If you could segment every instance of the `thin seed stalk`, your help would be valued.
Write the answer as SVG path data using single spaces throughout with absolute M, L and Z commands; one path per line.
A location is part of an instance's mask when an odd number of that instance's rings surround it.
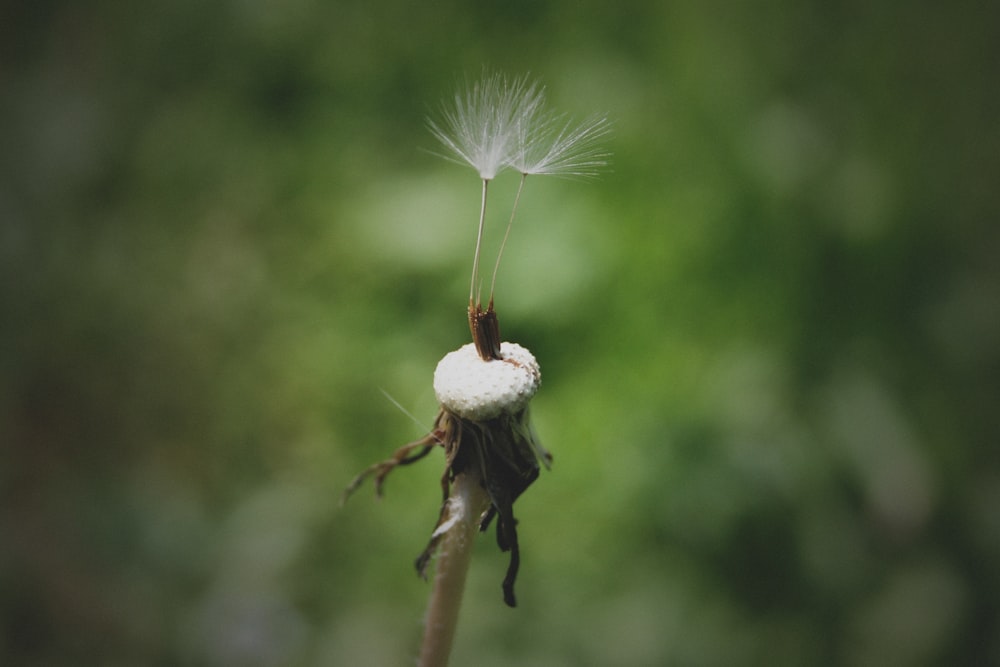
M 482 484 L 479 470 L 471 469 L 458 474 L 454 479 L 448 505 L 449 518 L 440 528 L 447 528 L 441 543 L 427 616 L 418 667 L 447 667 L 455 633 L 467 574 L 479 525 L 479 519 L 490 503 L 490 498 Z
M 471 281 L 470 282 L 470 303 L 474 301 L 478 304 L 480 300 L 477 292 L 477 286 L 479 275 L 479 267 L 480 253 L 485 221 L 487 195 L 489 180 L 485 178 L 482 181 L 481 210 L 477 235 Z
M 508 225 L 499 248 L 491 282 L 490 293 L 490 302 L 493 302 L 496 280 L 503 252 L 505 248 L 512 226 L 517 210 L 519 202 L 524 186 L 527 174 L 522 173 L 516 193 Z

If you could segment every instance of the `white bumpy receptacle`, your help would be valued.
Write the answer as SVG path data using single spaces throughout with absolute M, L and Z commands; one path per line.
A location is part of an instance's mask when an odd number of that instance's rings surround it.
M 446 355 L 439 363 L 435 371 L 433 384 L 437 399 L 442 406 L 459 417 L 474 421 L 483 421 L 495 418 L 503 414 L 514 415 L 524 410 L 540 386 L 541 376 L 539 367 L 533 355 L 525 348 L 515 343 L 503 342 L 501 346 L 502 359 L 486 361 L 479 356 L 474 344 L 470 343 Z

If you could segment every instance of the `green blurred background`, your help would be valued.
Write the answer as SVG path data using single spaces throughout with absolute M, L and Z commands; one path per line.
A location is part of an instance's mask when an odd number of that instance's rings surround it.
M 5 665 L 412 665 L 429 588 L 412 568 L 437 518 L 441 453 L 391 476 L 382 502 L 366 487 L 342 509 L 338 494 L 357 471 L 424 433 L 436 410 L 430 376 L 439 357 L 469 340 L 464 313 L 480 189 L 474 172 L 437 158 L 424 118 L 485 65 L 544 82 L 552 107 L 578 118 L 603 111 L 615 122 L 613 168 L 596 182 L 530 179 L 497 288 L 503 334 L 536 353 L 546 380 L 533 405 L 536 426 L 556 463 L 517 503 L 523 558 L 517 610 L 504 607 L 499 588 L 507 560 L 489 536 L 478 543 L 454 655 L 455 665 L 943 665 L 1000 663 L 1000 261 L 999 21 L 987 4 L 967 2 L 525 2 L 250 0 L 79 3 L 39 0 L 0 8 L 0 440 L 0 661 Z M 496 180 L 489 258 L 504 224 L 516 177 Z M 418 425 L 382 395 L 383 389 L 415 416 Z

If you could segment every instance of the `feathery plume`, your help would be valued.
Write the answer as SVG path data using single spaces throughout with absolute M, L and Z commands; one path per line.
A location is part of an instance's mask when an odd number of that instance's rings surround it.
M 604 116 L 595 116 L 577 125 L 545 109 L 544 88 L 524 76 L 509 80 L 498 73 L 486 73 L 482 80 L 456 93 L 451 106 L 443 108 L 441 121 L 428 120 L 430 131 L 447 149 L 447 159 L 472 166 L 482 178 L 482 198 L 470 286 L 470 307 L 478 308 L 480 297 L 478 293 L 480 253 L 485 222 L 488 184 L 503 168 L 513 168 L 522 175 L 508 224 L 497 257 L 490 288 L 491 304 L 500 262 L 511 229 L 526 177 L 530 175 L 549 175 L 586 178 L 593 177 L 606 165 L 610 155 L 600 145 L 610 132 L 611 125 Z
M 518 121 L 515 147 L 508 161 L 509 165 L 523 175 L 549 175 L 579 177 L 593 177 L 608 164 L 609 153 L 601 147 L 601 143 L 611 132 L 611 123 L 604 116 L 594 116 L 579 124 L 575 125 L 561 116 L 548 113 L 539 105 L 533 109 L 534 114 L 524 122 Z
M 510 80 L 498 73 L 484 75 L 483 79 L 454 95 L 453 105 L 443 109 L 441 121 L 429 120 L 428 124 L 432 133 L 449 151 L 448 159 L 474 167 L 484 181 L 492 180 L 509 162 L 516 138 L 515 128 L 523 125 L 537 114 L 543 100 L 542 89 L 526 77 L 519 77 Z

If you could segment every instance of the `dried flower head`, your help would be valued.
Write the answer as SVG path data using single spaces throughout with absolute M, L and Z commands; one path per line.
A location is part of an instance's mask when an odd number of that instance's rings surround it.
M 609 123 L 600 116 L 576 126 L 545 110 L 543 88 L 525 78 L 508 79 L 498 74 L 487 74 L 482 80 L 455 95 L 453 105 L 444 109 L 441 122 L 429 121 L 431 131 L 449 152 L 449 159 L 474 167 L 482 182 L 482 198 L 472 272 L 468 317 L 473 342 L 446 355 L 438 364 L 433 382 L 440 409 L 430 434 L 397 450 L 390 459 L 371 466 L 350 484 L 344 496 L 350 493 L 367 477 L 373 475 L 377 494 L 381 492 L 385 477 L 398 466 L 418 461 L 439 445 L 445 449 L 446 467 L 442 480 L 443 501 L 439 518 L 426 549 L 417 559 L 417 570 L 423 575 L 438 546 L 476 516 L 479 530 L 486 530 L 495 517 L 497 541 L 502 551 L 510 552 L 510 562 L 503 586 L 504 601 L 515 606 L 514 584 L 520 561 L 513 502 L 538 478 L 541 463 L 548 467 L 552 456 L 541 446 L 529 420 L 529 402 L 540 386 L 541 374 L 534 356 L 523 346 L 502 341 L 493 300 L 497 271 L 526 178 L 531 175 L 592 176 L 606 164 L 608 155 L 598 144 L 609 132 Z M 494 270 L 488 302 L 485 309 L 478 290 L 478 275 L 489 182 L 504 168 L 515 169 L 522 175 Z M 453 549 L 468 549 L 467 540 L 455 538 Z M 481 491 L 482 506 L 471 499 L 470 489 Z

